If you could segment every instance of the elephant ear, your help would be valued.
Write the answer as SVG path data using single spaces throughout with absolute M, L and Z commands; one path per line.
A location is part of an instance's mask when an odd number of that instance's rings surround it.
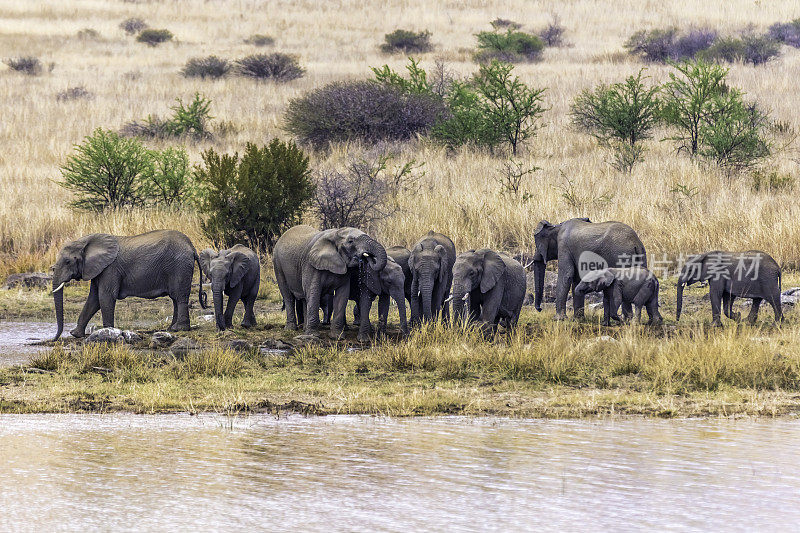
M 212 249 L 208 248 L 201 251 L 198 255 L 200 263 L 202 267 L 203 273 L 206 274 L 206 278 L 208 278 L 208 274 L 210 271 L 210 264 L 212 259 L 218 257 L 218 253 Z
M 90 280 L 96 277 L 117 258 L 119 250 L 119 246 L 117 238 L 111 235 L 99 233 L 87 236 L 82 239 L 86 243 L 83 250 L 83 269 L 81 277 L 84 280 Z
M 230 278 L 229 285 L 232 287 L 236 287 L 241 281 L 244 275 L 249 271 L 250 265 L 250 260 L 243 252 L 231 252 L 227 257 L 230 261 Z
M 544 230 L 547 228 L 553 227 L 552 223 L 551 225 L 547 220 L 542 220 L 542 222 L 541 220 L 535 229 L 534 233 L 534 237 L 535 236 L 539 234 Z
M 500 256 L 494 251 L 489 250 L 485 253 L 484 258 L 483 273 L 480 284 L 480 289 L 481 293 L 486 293 L 496 285 L 505 270 L 505 264 Z
M 415 266 L 417 255 L 423 251 L 422 244 L 418 244 L 411 250 L 408 261 L 409 267 L 412 271 L 415 271 Z
M 375 271 L 367 266 L 366 264 L 362 263 L 359 267 L 359 283 L 363 284 L 371 293 L 378 295 L 382 292 L 381 279 L 384 269 L 380 271 Z
M 347 264 L 338 251 L 334 243 L 329 239 L 321 236 L 312 246 L 309 252 L 309 260 L 311 265 L 318 270 L 326 270 L 336 274 L 342 275 L 347 273 Z
M 596 281 L 596 286 L 597 290 L 602 290 L 609 287 L 613 284 L 616 279 L 612 272 L 607 269 L 600 273 Z
M 438 245 L 433 249 L 438 255 L 440 259 L 439 277 L 438 277 L 439 283 L 445 283 L 448 272 L 449 265 L 448 260 L 447 251 L 442 245 Z

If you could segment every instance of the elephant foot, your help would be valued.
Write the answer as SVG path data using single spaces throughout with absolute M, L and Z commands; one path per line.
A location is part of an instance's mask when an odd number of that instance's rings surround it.
M 242 328 L 249 329 L 255 326 L 256 325 L 255 321 L 251 321 L 247 320 L 249 321 L 244 321 L 240 324 Z
M 553 319 L 556 321 L 563 321 L 567 319 L 567 317 L 565 313 L 557 313 L 554 317 Z
M 656 326 L 662 325 L 664 320 L 660 317 L 657 318 L 651 318 L 647 323 L 647 325 Z
M 181 331 L 189 331 L 190 329 L 190 324 L 186 323 L 178 323 L 171 325 L 168 329 L 168 331 L 174 332 Z
M 338 331 L 331 330 L 328 335 L 330 339 L 337 340 L 341 339 L 344 335 L 344 330 L 337 332 Z
M 284 328 L 287 331 L 296 331 L 299 329 L 298 328 L 297 324 L 293 324 L 287 323 Z
M 717 328 L 722 328 L 723 326 L 719 318 L 714 320 L 712 320 L 711 326 Z
M 371 336 L 365 333 L 359 333 L 357 337 L 357 341 L 360 343 L 369 343 L 371 340 Z
M 81 329 L 77 327 L 70 331 L 70 334 L 75 338 L 82 338 L 86 336 L 85 331 L 85 329 Z

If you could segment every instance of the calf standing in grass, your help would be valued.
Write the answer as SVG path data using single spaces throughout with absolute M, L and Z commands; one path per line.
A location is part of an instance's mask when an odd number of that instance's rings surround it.
M 260 264 L 257 255 L 247 247 L 237 244 L 233 248 L 216 252 L 211 249 L 203 250 L 199 255 L 203 270 L 211 280 L 216 323 L 219 330 L 223 330 L 232 327 L 232 320 L 235 308 L 239 300 L 243 301 L 245 312 L 241 327 L 251 327 L 255 325 L 256 321 L 253 307 L 258 294 L 260 282 Z M 228 296 L 228 304 L 223 315 L 223 293 Z
M 661 324 L 663 320 L 658 309 L 659 282 L 655 276 L 644 267 L 631 267 L 629 268 L 608 268 L 592 271 L 585 275 L 575 288 L 575 292 L 582 295 L 592 292 L 603 292 L 603 300 L 604 312 L 603 325 L 609 326 L 611 319 L 619 321 L 618 310 L 622 305 L 623 316 L 627 321 L 632 315 L 632 306 L 636 307 L 636 320 L 641 323 L 641 313 L 642 307 L 646 307 L 649 317 L 649 324 Z

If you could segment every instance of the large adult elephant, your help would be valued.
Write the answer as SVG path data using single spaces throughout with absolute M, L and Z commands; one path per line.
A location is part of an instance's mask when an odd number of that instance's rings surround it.
M 453 281 L 452 292 L 454 319 L 458 321 L 462 320 L 468 308 L 469 313 L 468 322 L 479 321 L 485 331 L 494 330 L 501 319 L 509 329 L 513 329 L 517 324 L 526 291 L 526 277 L 522 265 L 508 254 L 487 249 L 466 251 L 458 256 L 453 267 Z
M 752 299 L 752 306 L 747 320 L 751 325 L 756 322 L 760 304 L 764 299 L 772 306 L 776 323 L 784 320 L 781 303 L 781 270 L 777 262 L 767 253 L 757 250 L 743 252 L 713 251 L 690 257 L 683 266 L 678 279 L 676 321 L 681 317 L 684 286 L 698 282 L 707 281 L 709 285 L 709 293 L 712 312 L 712 325 L 721 326 L 720 305 L 728 318 L 738 321 L 740 317 L 739 313 L 733 311 L 733 304 L 736 297 Z
M 558 259 L 558 273 L 556 291 L 556 319 L 566 319 L 566 302 L 570 288 L 573 289 L 574 316 L 581 319 L 584 315 L 584 294 L 576 294 L 574 289 L 581 280 L 581 273 L 608 267 L 646 266 L 646 255 L 645 248 L 635 231 L 624 223 L 611 221 L 598 223 L 593 223 L 587 218 L 574 218 L 556 225 L 551 224 L 543 219 L 537 227 L 534 236 L 536 250 L 534 255 L 535 307 L 541 312 L 543 295 L 546 263 L 551 260 Z
M 91 234 L 63 245 L 53 269 L 53 292 L 58 331 L 55 338 L 59 338 L 63 331 L 63 286 L 71 280 L 91 280 L 89 295 L 79 316 L 77 325 L 70 333 L 75 337 L 83 337 L 88 323 L 98 310 L 102 312 L 103 327 L 113 327 L 116 301 L 131 296 L 151 299 L 167 295 L 173 300 L 173 317 L 170 331 L 188 330 L 190 326 L 188 307 L 195 261 L 203 275 L 198 256 L 190 239 L 181 232 L 169 230 L 158 230 L 135 236 L 117 236 L 101 233 Z M 201 305 L 206 308 L 206 296 L 200 285 L 199 296 Z
M 438 318 L 440 311 L 444 320 L 449 319 L 449 305 L 446 301 L 452 282 L 452 268 L 455 262 L 456 254 L 455 246 L 450 238 L 440 233 L 430 231 L 412 247 L 408 261 L 412 277 L 411 292 L 411 316 L 412 324 L 417 324 L 424 320 L 428 321 Z
M 352 227 L 337 228 L 319 231 L 310 226 L 302 225 L 288 229 L 278 240 L 273 251 L 273 266 L 286 311 L 286 329 L 296 330 L 298 322 L 304 321 L 306 334 L 316 334 L 319 328 L 320 297 L 326 293 L 333 293 L 333 310 L 330 337 L 339 338 L 343 332 L 346 306 L 350 293 L 350 273 L 348 269 L 359 266 L 359 262 L 366 262 L 369 268 L 379 273 L 386 266 L 387 255 L 383 246 L 364 232 Z M 298 317 L 298 311 L 302 311 L 305 317 Z M 376 294 L 381 291 L 376 287 Z

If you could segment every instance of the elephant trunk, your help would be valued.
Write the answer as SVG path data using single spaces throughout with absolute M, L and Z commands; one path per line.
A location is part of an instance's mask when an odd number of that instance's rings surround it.
M 359 237 L 360 245 L 358 249 L 362 256 L 366 254 L 371 267 L 375 271 L 379 271 L 383 270 L 387 262 L 387 254 L 385 248 L 375 240 L 365 234 Z
M 468 310 L 467 305 L 468 296 L 469 292 L 463 283 L 454 283 L 452 290 L 452 298 L 454 319 L 455 325 L 460 325 L 465 319 L 465 314 Z
M 533 264 L 534 271 L 535 293 L 534 304 L 537 311 L 542 311 L 542 304 L 544 288 L 545 274 L 546 263 L 543 261 L 534 261 L 534 266 Z
M 56 318 L 57 322 L 57 332 L 53 340 L 55 341 L 59 339 L 63 333 L 64 325 L 63 300 L 63 291 L 64 283 L 57 285 L 60 276 L 54 275 L 53 282 L 53 294 Z
M 424 278 L 420 284 L 420 291 L 422 303 L 422 310 L 423 318 L 427 321 L 432 320 L 432 303 L 433 281 Z
M 223 288 L 222 283 L 217 282 L 212 284 L 212 289 L 214 309 L 215 318 L 218 329 L 222 331 L 226 329 L 225 320 L 223 313 Z
M 676 321 L 678 321 L 680 317 L 682 310 L 683 292 L 686 281 L 682 277 L 678 279 L 677 290 L 676 315 Z

